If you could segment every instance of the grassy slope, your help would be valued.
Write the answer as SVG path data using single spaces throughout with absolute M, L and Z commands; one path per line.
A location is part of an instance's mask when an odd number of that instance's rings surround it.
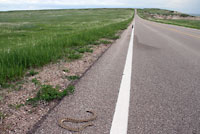
M 125 29 L 132 19 L 133 15 L 133 9 L 87 9 L 85 10 L 58 10 L 24 11 L 4 12 L 0 12 L 0 84 L 22 77 L 28 68 L 39 67 L 63 57 L 67 55 L 73 48 L 78 47 L 83 47 L 90 44 L 93 44 L 97 41 L 102 38 L 116 38 L 115 35 L 119 30 Z
M 145 19 L 153 21 L 167 24 L 171 24 L 181 26 L 192 28 L 200 29 L 200 20 L 186 20 L 180 19 L 176 20 L 168 19 L 158 19 L 152 16 L 155 15 L 156 15 L 156 14 L 164 16 L 175 15 L 183 17 L 186 17 L 190 16 L 190 15 L 178 13 L 173 11 L 166 10 L 156 9 L 139 9 L 138 11 L 138 15 L 144 19 Z

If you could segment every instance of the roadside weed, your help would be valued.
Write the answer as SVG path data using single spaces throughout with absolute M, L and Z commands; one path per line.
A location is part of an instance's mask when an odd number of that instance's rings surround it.
M 4 96 L 2 95 L 0 95 L 0 100 L 1 102 L 4 98 Z
M 9 104 L 8 106 L 11 108 L 18 110 L 19 109 L 23 106 L 25 105 L 23 104 Z
M 100 43 L 105 44 L 109 44 L 113 42 L 106 40 L 105 40 L 101 40 Z
M 74 80 L 80 79 L 80 77 L 75 75 L 73 76 L 66 76 L 66 77 L 69 81 L 73 81 Z
M 111 39 L 119 39 L 120 37 L 121 36 L 114 35 L 109 37 Z
M 38 72 L 37 72 L 32 69 L 31 69 L 27 75 L 29 76 L 33 76 L 38 74 Z
M 32 81 L 35 85 L 36 86 L 40 86 L 41 85 L 40 81 L 35 78 L 33 78 Z
M 80 52 L 78 53 L 83 53 L 88 52 L 92 53 L 93 51 L 91 48 L 87 47 L 80 47 L 82 48 L 78 48 L 76 51 Z
M 75 60 L 81 58 L 82 55 L 78 53 L 69 53 L 67 57 L 67 58 L 71 60 Z
M 73 93 L 74 91 L 74 86 L 70 86 L 62 91 L 60 91 L 56 88 L 54 88 L 50 85 L 42 85 L 38 92 L 37 91 L 37 95 L 33 98 L 28 99 L 26 102 L 26 104 L 31 104 L 29 105 L 37 106 L 38 102 L 41 101 L 47 101 L 47 102 L 57 99 L 62 99 L 62 98 L 70 93 Z
M 6 116 L 6 114 L 0 111 L 0 124 L 1 124 L 3 120 Z
M 62 71 L 67 73 L 70 72 L 68 69 L 63 69 Z

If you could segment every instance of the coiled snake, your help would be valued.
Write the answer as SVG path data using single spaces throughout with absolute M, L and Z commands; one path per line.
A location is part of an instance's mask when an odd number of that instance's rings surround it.
M 97 116 L 94 112 L 90 111 L 85 111 L 92 114 L 92 117 L 91 117 L 87 119 L 78 119 L 68 118 L 64 118 L 58 121 L 58 125 L 61 127 L 70 131 L 77 132 L 79 132 L 83 130 L 87 127 L 89 126 L 93 126 L 95 124 L 91 123 L 88 123 L 84 125 L 81 127 L 79 127 L 75 128 L 64 125 L 64 122 L 79 123 L 81 123 L 93 121 L 97 118 Z

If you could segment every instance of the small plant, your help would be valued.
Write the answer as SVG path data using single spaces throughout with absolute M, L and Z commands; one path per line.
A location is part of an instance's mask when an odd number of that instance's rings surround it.
M 62 91 L 60 91 L 56 88 L 54 88 L 50 85 L 42 85 L 41 89 L 38 92 L 36 96 L 36 97 L 28 99 L 26 102 L 26 104 L 31 104 L 29 105 L 37 106 L 38 102 L 38 101 L 42 101 L 42 100 L 47 102 L 51 101 L 55 99 L 62 99 L 62 98 L 70 93 L 73 93 L 74 91 L 74 86 L 70 86 Z
M 23 104 L 19 104 L 15 105 L 15 108 L 18 109 L 22 107 L 23 106 L 25 105 Z
M 24 82 L 26 81 L 21 80 L 23 81 L 19 81 L 14 84 L 19 85 L 26 83 Z
M 5 88 L 6 89 L 7 88 L 11 88 L 15 86 L 12 84 L 6 83 L 2 83 L 4 84 L 0 84 L 0 88 Z
M 4 98 L 4 97 L 0 95 L 0 100 L 1 102 Z
M 32 78 L 32 82 L 36 85 L 34 86 L 38 85 L 41 85 L 40 81 L 35 78 L 33 80 Z
M 67 89 L 67 91 L 70 91 L 68 92 L 73 93 L 75 88 L 73 85 L 69 85 Z
M 0 122 L 2 122 L 2 121 L 6 116 L 4 113 L 0 111 Z
M 27 75 L 28 76 L 33 76 L 38 74 L 38 72 L 37 72 L 32 69 L 32 71 L 31 69 Z
M 40 100 L 50 101 L 57 98 L 60 99 L 62 97 L 64 97 L 62 96 L 67 94 L 63 94 L 62 92 L 60 92 L 55 88 L 54 88 L 50 85 L 43 85 L 42 87 L 37 94 L 37 98 Z
M 10 104 L 8 105 L 11 109 L 12 108 L 17 110 L 23 106 L 25 105 L 23 104 Z
M 90 52 L 91 54 L 93 51 L 93 50 L 87 47 L 83 47 L 76 50 L 80 53 Z
M 68 73 L 70 71 L 68 69 L 64 69 L 61 71 Z
M 98 41 L 96 41 L 92 44 L 95 45 L 97 45 L 102 44 Z
M 65 51 L 67 55 L 67 58 L 71 60 L 73 60 L 81 58 L 82 55 L 76 51 L 72 49 L 67 48 Z
M 99 41 L 103 44 L 110 44 L 111 42 L 112 41 L 104 40 Z
M 77 53 L 72 54 L 72 53 L 68 55 L 67 58 L 73 60 L 81 58 L 81 55 Z
M 114 35 L 109 37 L 111 39 L 119 39 L 120 37 L 121 36 Z
M 59 90 L 61 87 L 60 85 L 56 85 L 56 87 L 55 88 Z
M 81 78 L 78 76 L 66 76 L 66 78 L 70 81 L 76 80 Z
M 19 91 L 22 89 L 22 85 L 17 85 L 19 86 L 15 86 L 14 90 Z

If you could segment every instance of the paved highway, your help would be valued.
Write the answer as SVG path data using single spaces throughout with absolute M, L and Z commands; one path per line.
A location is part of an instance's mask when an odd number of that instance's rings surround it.
M 200 134 L 200 31 L 181 27 L 155 23 L 144 20 L 136 16 L 135 40 L 134 44 L 132 82 L 130 106 L 129 123 L 128 133 L 131 134 Z
M 85 110 L 91 110 L 96 112 L 98 117 L 94 122 L 95 126 L 86 128 L 82 133 L 85 134 L 107 134 L 111 133 L 111 128 L 116 129 L 115 125 L 122 129 L 124 133 L 133 134 L 200 134 L 200 30 L 186 28 L 147 21 L 140 18 L 136 14 L 135 20 L 133 44 L 130 43 L 132 30 L 131 26 L 121 34 L 121 38 L 117 40 L 99 60 L 94 65 L 79 82 L 76 86 L 76 90 L 74 95 L 64 98 L 60 104 L 51 112 L 35 132 L 38 134 L 71 134 L 71 132 L 61 128 L 57 125 L 57 120 L 64 117 L 79 117 L 85 118 L 86 115 Z M 128 82 L 130 77 L 131 86 L 122 86 L 123 81 Z M 117 120 L 119 116 L 126 118 L 126 115 L 128 120 Z M 120 100 L 120 94 L 123 94 L 125 99 Z M 118 131 L 114 134 L 123 134 Z

